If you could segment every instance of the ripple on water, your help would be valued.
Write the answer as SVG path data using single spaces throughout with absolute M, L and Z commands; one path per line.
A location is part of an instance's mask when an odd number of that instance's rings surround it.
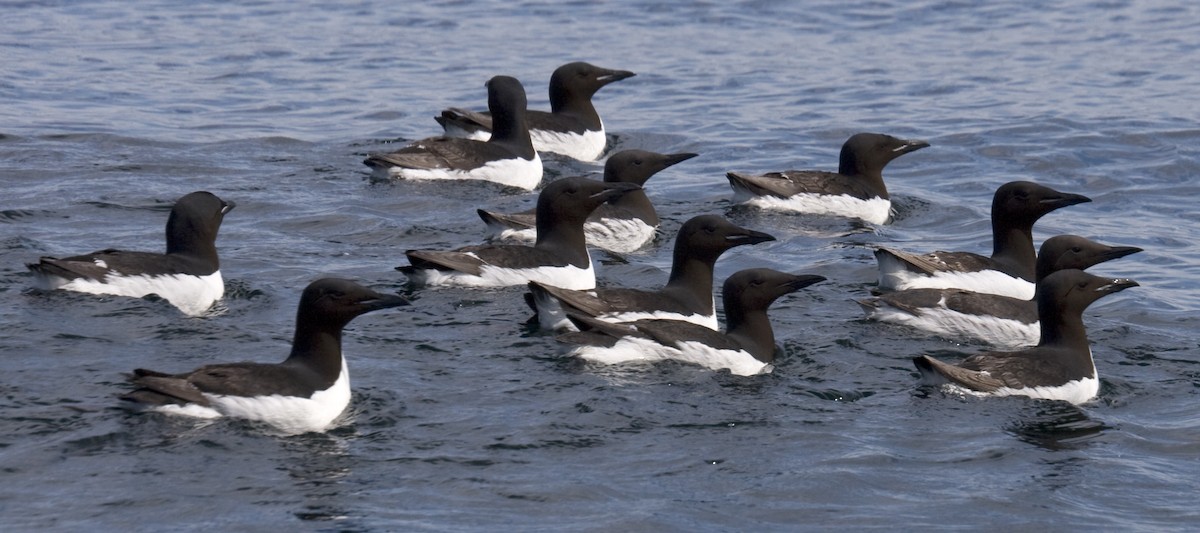
M 1052 6 L 954 3 L 533 4 L 413 4 L 402 13 L 381 2 L 301 7 L 272 3 L 214 6 L 167 1 L 153 5 L 93 1 L 62 11 L 31 2 L 6 9 L 4 133 L 0 134 L 1 254 L 0 350 L 7 382 L 0 384 L 2 467 L 22 488 L 9 495 L 11 529 L 143 528 L 145 523 L 206 523 L 225 529 L 269 529 L 289 522 L 338 529 L 545 529 L 795 529 L 833 515 L 845 527 L 1006 524 L 1030 530 L 1054 522 L 1114 529 L 1183 529 L 1196 523 L 1194 449 L 1200 379 L 1195 310 L 1200 307 L 1195 233 L 1199 130 L 1194 126 L 1193 5 L 1073 2 Z M 604 367 L 559 355 L 554 338 L 520 323 L 529 315 L 520 290 L 412 289 L 395 270 L 407 248 L 449 249 L 483 240 L 475 209 L 532 208 L 537 195 L 479 183 L 371 182 L 361 159 L 440 132 L 431 117 L 446 106 L 485 108 L 484 80 L 500 72 L 524 79 L 532 108 L 547 109 L 546 81 L 552 68 L 575 58 L 639 73 L 596 94 L 612 147 L 701 154 L 646 184 L 664 222 L 657 244 L 624 257 L 598 256 L 600 281 L 652 288 L 666 280 L 675 230 L 696 213 L 719 213 L 779 240 L 731 251 L 717 263 L 717 278 L 754 265 L 824 275 L 830 280 L 777 302 L 770 315 L 783 351 L 772 374 L 745 379 L 677 363 Z M 1085 316 L 1103 386 L 1098 400 L 1079 407 L 1022 399 L 980 400 L 919 387 L 909 357 L 923 353 L 953 360 L 983 348 L 863 320 L 856 302 L 876 287 L 872 246 L 989 252 L 991 192 L 1016 178 L 1033 180 L 1095 200 L 1047 215 L 1034 227 L 1035 242 L 1065 232 L 1147 251 L 1095 268 L 1106 275 L 1134 277 L 1143 286 L 1093 306 Z M 277 436 L 252 423 L 135 415 L 111 408 L 135 366 L 178 371 L 217 361 L 281 361 L 287 352 L 300 289 L 327 274 L 412 296 L 414 306 L 355 319 L 343 339 L 356 392 L 343 424 L 323 435 Z M 33 290 L 24 262 L 107 247 L 157 251 L 172 200 L 192 190 L 210 190 L 240 205 L 226 219 L 218 242 L 228 294 L 212 315 L 186 319 L 164 302 Z M 725 172 L 836 167 L 841 142 L 863 130 L 928 139 L 933 147 L 890 165 L 886 173 L 897 217 L 881 227 L 734 207 Z M 601 171 L 601 164 L 546 157 L 546 180 Z M 583 58 L 546 45 L 590 36 Z M 530 30 L 513 35 L 494 30 L 513 25 Z M 881 34 L 904 46 L 879 46 Z

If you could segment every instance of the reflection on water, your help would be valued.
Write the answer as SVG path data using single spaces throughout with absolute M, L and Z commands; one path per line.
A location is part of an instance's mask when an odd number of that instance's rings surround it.
M 1012 421 L 1005 429 L 1023 441 L 1051 451 L 1080 449 L 1087 446 L 1090 441 L 1111 427 L 1102 422 L 1092 419 L 1079 407 L 1066 402 L 1056 401 L 1036 401 L 1026 416 L 1023 412 L 1020 419 Z
M 349 455 L 349 440 L 357 436 L 348 428 L 341 428 L 324 434 L 309 433 L 281 439 L 281 452 L 279 469 L 287 472 L 289 478 L 293 480 L 297 495 L 301 498 L 300 509 L 294 512 L 295 516 L 306 521 L 343 521 L 353 514 L 348 500 L 354 491 L 347 487 L 347 482 L 353 471 L 352 466 L 356 460 Z M 350 524 L 341 523 L 342 528 Z

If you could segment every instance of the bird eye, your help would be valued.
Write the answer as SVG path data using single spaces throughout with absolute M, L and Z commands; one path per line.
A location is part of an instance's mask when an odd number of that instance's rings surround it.
M 1083 250 L 1080 249 L 1082 248 L 1077 246 L 1071 249 L 1071 251 L 1075 253 L 1079 253 Z

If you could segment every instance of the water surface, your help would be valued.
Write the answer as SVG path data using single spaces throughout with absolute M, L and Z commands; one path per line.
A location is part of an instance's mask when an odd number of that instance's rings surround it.
M 343 6 L 267 1 L 238 5 L 162 2 L 31 2 L 7 4 L 0 39 L 0 294 L 0 433 L 1 507 L 11 529 L 127 529 L 532 530 L 725 530 L 1088 526 L 1111 530 L 1184 530 L 1197 524 L 1200 256 L 1196 247 L 1200 130 L 1195 102 L 1198 8 L 1167 2 L 918 2 L 700 3 L 641 7 L 622 3 L 462 2 L 427 6 L 368 1 Z M 738 377 L 680 364 L 604 368 L 562 358 L 553 339 L 526 326 L 521 290 L 409 289 L 395 270 L 407 248 L 446 248 L 478 242 L 484 234 L 474 209 L 517 210 L 533 205 L 533 195 L 480 184 L 370 183 L 362 157 L 439 131 L 431 117 L 446 106 L 484 107 L 486 79 L 504 72 L 524 81 L 533 108 L 547 109 L 545 83 L 554 67 L 576 59 L 639 74 L 602 90 L 596 101 L 616 147 L 702 154 L 655 177 L 647 187 L 665 222 L 659 244 L 622 258 L 598 254 L 601 283 L 653 287 L 665 280 L 674 230 L 692 215 L 718 212 L 779 240 L 736 250 L 718 264 L 718 277 L 756 265 L 826 276 L 830 280 L 780 300 L 772 314 L 785 353 L 770 376 Z M 863 321 L 857 303 L 876 285 L 871 246 L 988 251 L 990 193 L 1014 178 L 1033 180 L 1095 200 L 1048 215 L 1035 228 L 1035 240 L 1066 232 L 1147 251 L 1092 269 L 1099 274 L 1136 278 L 1142 286 L 1099 301 L 1085 315 L 1102 383 L 1099 399 L 1081 407 L 1015 398 L 980 401 L 919 389 L 909 357 L 923 353 L 952 359 L 984 348 Z M 281 438 L 250 424 L 131 415 L 115 408 L 125 373 L 138 366 L 177 372 L 215 361 L 276 361 L 285 356 L 300 289 L 326 274 L 412 295 L 416 305 L 357 318 L 344 339 L 356 396 L 343 425 L 326 433 Z M 34 291 L 24 262 L 104 248 L 159 250 L 168 208 L 178 196 L 203 188 L 235 202 L 218 239 L 228 296 L 211 316 L 187 319 L 164 302 Z M 861 227 L 835 220 L 757 212 L 732 206 L 724 172 L 836 167 L 839 144 L 859 130 L 928 140 L 933 146 L 895 161 L 885 173 L 898 211 L 893 225 Z M 601 166 L 547 157 L 547 178 L 599 172 Z

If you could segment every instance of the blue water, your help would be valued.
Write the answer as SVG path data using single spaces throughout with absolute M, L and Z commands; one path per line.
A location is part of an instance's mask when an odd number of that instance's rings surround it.
M 165 1 L 6 2 L 0 33 L 0 480 L 0 508 L 6 530 L 755 530 L 909 528 L 1192 530 L 1200 521 L 1200 342 L 1200 228 L 1200 139 L 1198 6 L 1175 2 L 753 2 L 644 6 L 620 2 L 462 2 L 422 6 L 370 0 L 342 6 L 268 0 L 240 5 Z M 655 177 L 646 187 L 665 221 L 660 244 L 622 259 L 598 254 L 600 282 L 651 288 L 665 279 L 674 229 L 696 213 L 720 213 L 779 240 L 736 250 L 718 264 L 718 278 L 754 265 L 827 276 L 830 280 L 779 301 L 771 314 L 786 354 L 770 375 L 742 378 L 676 363 L 614 370 L 561 358 L 553 338 L 528 328 L 520 290 L 408 289 L 397 271 L 406 248 L 446 248 L 478 242 L 484 234 L 473 210 L 531 207 L 534 196 L 477 184 L 370 183 L 362 157 L 439 131 L 431 117 L 446 106 L 484 108 L 484 80 L 503 72 L 524 81 L 533 108 L 546 109 L 545 81 L 556 66 L 576 59 L 639 74 L 605 88 L 595 99 L 616 147 L 702 154 Z M 947 358 L 984 349 L 864 320 L 856 303 L 876 285 L 870 246 L 988 251 L 990 193 L 1012 179 L 1030 179 L 1095 200 L 1047 215 L 1035 228 L 1035 240 L 1067 232 L 1146 251 L 1092 269 L 1099 274 L 1136 278 L 1142 286 L 1099 301 L 1085 315 L 1102 384 L 1098 399 L 1080 407 L 1022 399 L 968 400 L 918 388 L 910 356 L 925 353 Z M 125 372 L 140 366 L 175 372 L 218 361 L 279 361 L 286 354 L 299 290 L 323 274 L 412 295 L 416 305 L 358 318 L 344 339 L 355 395 L 345 423 L 325 434 L 279 437 L 249 424 L 132 415 L 115 408 Z M 186 319 L 164 302 L 36 291 L 24 262 L 103 248 L 160 249 L 166 213 L 175 198 L 203 188 L 235 202 L 218 239 L 228 296 L 213 316 Z M 733 207 L 724 172 L 835 167 L 840 143 L 859 130 L 928 140 L 932 147 L 894 161 L 885 174 L 899 214 L 889 226 L 860 228 L 840 221 L 752 211 Z M 600 171 L 598 165 L 546 158 L 547 178 Z

